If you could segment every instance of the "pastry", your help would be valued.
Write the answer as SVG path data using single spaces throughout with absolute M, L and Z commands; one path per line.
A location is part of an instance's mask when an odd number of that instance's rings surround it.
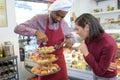
M 40 54 L 45 53 L 50 53 L 54 51 L 54 47 L 52 46 L 48 46 L 50 47 L 42 47 L 37 49 L 37 50 Z
M 40 59 L 36 62 L 38 63 L 45 64 L 43 63 L 48 63 L 50 61 L 46 59 Z
M 47 70 L 42 70 L 44 71 L 40 71 L 40 74 L 48 74 Z
M 39 74 L 41 74 L 41 72 L 38 68 L 35 72 L 34 70 L 34 73 Z
M 40 74 L 48 74 L 48 70 L 46 68 L 42 68 L 41 70 L 40 68 Z
M 33 72 L 35 72 L 37 69 L 37 67 L 34 67 L 30 70 Z
M 38 61 L 38 58 L 37 57 L 33 57 L 33 61 L 36 62 Z
M 56 58 L 54 54 L 50 54 L 50 59 L 52 62 L 56 60 Z
M 58 69 L 59 69 L 59 66 L 56 64 L 52 64 Z
M 57 67 L 53 66 L 52 65 L 51 70 L 54 72 L 58 70 Z

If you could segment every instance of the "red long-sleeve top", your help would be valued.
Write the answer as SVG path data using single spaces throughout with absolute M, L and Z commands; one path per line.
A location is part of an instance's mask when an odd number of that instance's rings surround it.
M 95 74 L 102 77 L 109 78 L 113 77 L 117 75 L 117 69 L 112 72 L 111 72 L 107 70 L 109 66 L 110 62 L 115 62 L 117 50 L 117 46 L 115 41 L 111 36 L 106 33 L 102 33 L 102 35 L 96 39 L 91 42 L 87 42 L 85 41 L 86 44 L 88 49 L 89 53 L 85 58 L 86 61 L 90 66 Z

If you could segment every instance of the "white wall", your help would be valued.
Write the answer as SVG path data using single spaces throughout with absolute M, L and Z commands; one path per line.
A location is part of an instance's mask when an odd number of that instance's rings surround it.
M 17 41 L 17 39 L 13 31 L 14 26 L 16 25 L 15 21 L 15 17 L 14 4 L 14 0 L 6 0 L 7 10 L 7 16 L 8 22 L 8 26 L 2 27 L 0 27 L 0 38 L 1 36 L 0 41 L 5 42 L 3 41 L 8 41 L 9 40 L 16 43 L 15 41 Z M 11 10 L 12 10 L 12 11 L 11 12 Z
M 92 9 L 94 5 L 95 7 L 96 3 L 94 0 L 74 0 L 73 7 L 72 6 L 72 11 L 74 11 L 77 17 L 83 13 L 89 13 L 91 11 L 91 7 Z M 92 5 L 91 6 L 91 4 L 92 4 Z
M 89 13 L 93 12 L 93 9 L 99 8 L 103 8 L 103 12 L 104 10 L 105 12 L 106 8 L 107 5 L 114 6 L 116 10 L 117 6 L 117 0 L 110 0 L 102 1 L 98 3 L 97 4 L 95 0 L 74 0 L 73 7 L 72 6 L 72 11 L 74 11 L 77 17 L 83 13 Z
M 14 28 L 16 25 L 15 9 L 15 3 L 14 5 L 15 1 L 16 0 L 6 0 L 7 10 L 7 14 L 8 26 L 2 27 L 0 27 L 0 42 L 4 43 L 2 42 L 6 41 L 10 41 L 13 42 L 14 45 L 15 55 L 19 56 L 18 57 L 18 64 L 19 72 L 20 80 L 28 80 L 26 79 L 32 75 L 27 71 L 24 69 L 24 66 L 22 62 L 20 62 L 19 55 L 19 48 L 18 39 L 18 35 L 14 33 Z

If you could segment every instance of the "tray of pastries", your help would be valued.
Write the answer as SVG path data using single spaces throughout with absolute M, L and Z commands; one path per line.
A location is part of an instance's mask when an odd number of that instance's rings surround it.
M 45 47 L 41 47 L 37 49 L 37 52 L 41 54 L 46 53 L 51 53 L 55 51 L 55 50 L 54 46 L 43 46 Z
M 40 59 L 38 59 L 37 63 L 40 64 L 44 64 L 54 62 L 59 59 L 58 58 L 58 57 L 55 56 L 55 54 L 50 54 L 48 55 L 40 55 Z
M 33 62 L 40 64 L 45 64 L 49 63 L 54 62 L 59 59 L 58 58 L 58 57 L 55 56 L 55 54 L 45 54 L 47 55 L 41 54 L 39 55 L 35 54 L 37 55 L 33 55 L 31 58 Z
M 49 74 L 54 74 L 61 70 L 61 69 L 57 64 L 53 64 L 51 63 L 49 64 L 41 65 L 33 67 L 31 70 L 32 73 L 36 75 L 42 76 L 51 75 Z

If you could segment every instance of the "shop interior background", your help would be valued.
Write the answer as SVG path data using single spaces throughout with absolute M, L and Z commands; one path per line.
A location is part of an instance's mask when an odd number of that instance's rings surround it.
M 10 41 L 13 42 L 15 50 L 15 55 L 19 56 L 18 57 L 19 73 L 20 78 L 23 78 L 21 79 L 25 80 L 29 77 L 33 75 L 31 74 L 27 71 L 26 70 L 24 67 L 24 63 L 22 62 L 20 62 L 19 46 L 18 42 L 19 40 L 19 36 L 13 32 L 16 25 L 20 23 L 20 22 L 17 22 L 17 15 L 15 7 L 16 7 L 16 1 L 12 0 L 6 0 L 7 15 L 7 19 L 8 25 L 5 27 L 0 28 L 1 32 L 0 30 L 0 36 L 2 36 L 0 40 L 2 42 L 6 41 Z M 74 0 L 72 11 L 73 13 L 74 11 L 77 18 L 80 14 L 88 12 L 88 13 L 92 13 L 94 12 L 93 10 L 97 8 L 97 9 L 102 8 L 104 13 L 105 9 L 106 11 L 106 6 L 108 5 L 113 6 L 115 7 L 115 11 L 112 12 L 114 13 L 100 14 L 94 14 L 97 15 L 101 16 L 102 18 L 101 19 L 101 21 L 104 21 L 104 19 L 110 17 L 110 18 L 114 18 L 116 20 L 119 14 L 119 9 L 117 13 L 118 6 L 117 1 L 119 0 L 109 0 L 98 2 L 98 3 L 94 0 Z M 115 29 L 117 30 L 114 30 L 108 31 L 112 33 L 116 32 L 114 33 L 120 32 L 120 29 Z M 20 19 L 21 17 L 21 15 L 20 14 L 24 13 L 22 12 L 21 11 L 19 15 L 18 15 Z M 32 13 L 30 13 L 26 14 L 25 12 L 24 15 L 28 15 Z M 26 18 L 26 20 L 30 18 L 32 18 L 30 17 L 28 18 Z M 20 21 L 23 22 L 25 21 L 25 18 L 23 21 Z M 36 13 L 38 12 L 33 12 Z M 2 35 L 4 34 L 5 36 Z M 19 9 L 21 9 L 20 7 Z M 37 9 L 39 9 L 38 7 Z M 27 11 L 29 11 L 28 9 Z M 40 13 L 39 11 L 38 13 Z M 103 18 L 102 16 L 104 16 Z

